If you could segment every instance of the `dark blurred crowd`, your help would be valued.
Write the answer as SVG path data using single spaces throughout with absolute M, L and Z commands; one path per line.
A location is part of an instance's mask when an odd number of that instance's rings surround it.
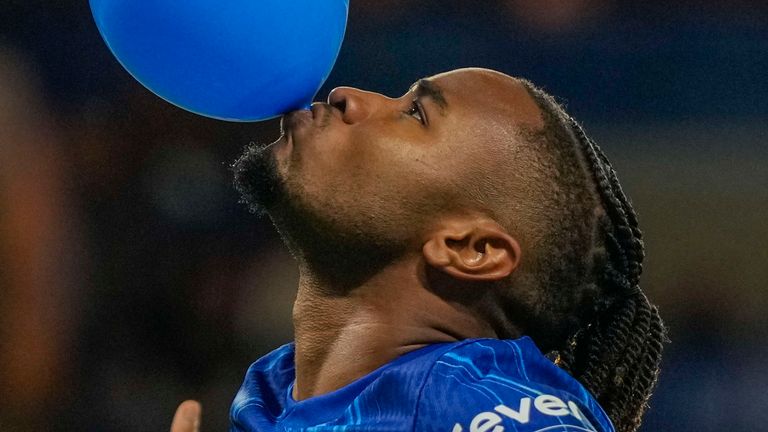
M 176 404 L 189 397 L 203 401 L 206 431 L 226 428 L 228 407 L 250 362 L 292 338 L 290 311 L 297 277 L 294 265 L 268 221 L 249 214 L 232 188 L 229 165 L 248 142 L 269 142 L 278 136 L 277 122 L 229 123 L 206 119 L 170 106 L 141 87 L 111 58 L 94 25 L 86 2 L 5 1 L 0 9 L 0 431 L 166 431 Z M 642 285 L 660 308 L 671 329 L 660 385 L 642 430 L 756 431 L 768 424 L 768 376 L 763 369 L 768 331 L 768 223 L 768 72 L 768 6 L 758 2 L 633 2 L 602 0 L 545 1 L 351 0 L 348 32 L 336 68 L 317 99 L 337 85 L 352 85 L 397 96 L 419 77 L 463 66 L 484 66 L 529 79 L 561 98 L 612 159 L 640 217 L 649 252 Z

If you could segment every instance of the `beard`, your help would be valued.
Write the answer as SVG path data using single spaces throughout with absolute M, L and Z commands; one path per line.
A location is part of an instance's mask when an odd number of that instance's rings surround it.
M 333 286 L 336 290 L 335 294 L 344 294 L 394 260 L 403 253 L 402 245 L 397 245 L 370 231 L 371 225 L 367 223 L 355 223 L 343 216 L 360 213 L 342 204 L 320 203 L 318 199 L 309 198 L 301 184 L 287 181 L 280 174 L 277 161 L 270 145 L 250 144 L 232 165 L 235 189 L 241 194 L 240 202 L 247 205 L 250 211 L 259 216 L 269 216 L 288 249 L 301 266 L 326 286 Z M 331 202 L 334 197 L 325 197 Z
M 252 143 L 245 148 L 243 154 L 231 165 L 234 173 L 234 185 L 241 197 L 240 202 L 247 205 L 252 213 L 261 216 L 268 214 L 269 209 L 278 204 L 287 194 L 286 187 L 277 170 L 277 163 L 269 144 L 258 144 Z

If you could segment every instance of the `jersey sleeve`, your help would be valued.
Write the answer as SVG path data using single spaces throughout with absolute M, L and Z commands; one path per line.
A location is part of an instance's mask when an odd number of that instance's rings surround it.
M 433 366 L 421 390 L 415 422 L 415 431 L 490 432 L 516 431 L 521 432 L 614 432 L 610 422 L 594 413 L 594 401 L 579 394 L 574 394 L 558 385 L 562 377 L 556 374 L 542 383 L 540 365 L 532 365 L 530 359 L 522 354 L 518 345 L 502 350 L 479 343 L 446 352 Z M 537 377 L 536 381 L 530 380 L 528 368 Z M 541 361 L 548 361 L 544 356 Z

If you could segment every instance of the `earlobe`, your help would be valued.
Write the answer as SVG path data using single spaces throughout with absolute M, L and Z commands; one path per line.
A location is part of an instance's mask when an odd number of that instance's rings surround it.
M 423 246 L 423 256 L 430 265 L 457 279 L 473 281 L 490 281 L 499 280 L 509 276 L 514 272 L 520 262 L 521 250 L 519 243 L 506 232 L 503 228 L 493 221 L 481 221 L 473 220 L 457 222 L 446 227 L 434 233 Z

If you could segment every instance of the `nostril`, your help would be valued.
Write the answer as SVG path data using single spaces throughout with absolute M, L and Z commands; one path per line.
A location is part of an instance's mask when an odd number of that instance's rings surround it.
M 343 113 L 346 111 L 346 99 L 344 98 L 340 98 L 340 99 L 329 102 L 332 106 L 338 109 Z
M 353 88 L 349 87 L 339 87 L 332 90 L 329 94 L 327 100 L 329 105 L 337 110 L 344 122 L 351 125 L 359 122 L 367 118 L 370 113 L 370 100 L 366 99 L 374 94 Z
M 333 107 L 339 110 L 343 113 L 345 113 L 347 108 L 347 96 L 345 88 L 336 88 L 329 93 L 327 102 Z

